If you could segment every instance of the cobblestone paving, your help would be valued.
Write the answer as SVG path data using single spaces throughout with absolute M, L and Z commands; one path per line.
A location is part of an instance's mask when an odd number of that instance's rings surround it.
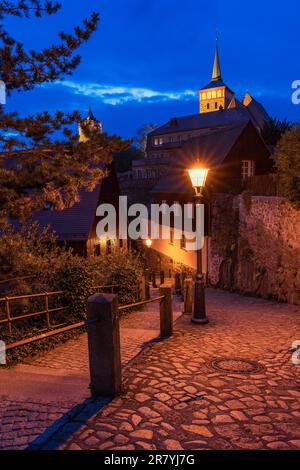
M 67 395 L 65 400 L 56 400 L 55 396 L 43 397 L 33 400 L 30 394 L 26 397 L 21 399 L 11 399 L 8 393 L 3 394 L 0 387 L 0 449 L 24 449 L 49 427 L 66 415 L 77 405 L 78 401 L 70 401 Z M 41 370 L 43 376 L 49 374 L 63 374 L 72 378 L 72 374 L 81 374 L 83 378 L 82 385 L 87 397 L 89 396 L 88 386 L 89 380 L 87 337 L 85 333 L 67 342 L 48 352 L 27 360 L 26 364 L 34 369 Z M 124 366 L 140 352 L 145 345 L 159 335 L 159 308 L 158 303 L 148 305 L 141 311 L 132 313 L 122 318 L 120 323 L 121 353 L 122 365 Z M 86 412 L 93 404 L 83 402 L 81 409 L 85 417 Z M 175 318 L 181 314 L 181 305 L 175 301 Z M 19 373 L 15 367 L 9 370 L 14 375 Z M 153 295 L 158 295 L 154 290 Z M 0 370 L 0 383 L 1 379 L 1 368 Z M 61 380 L 58 375 L 57 381 Z M 74 386 L 78 386 L 77 382 Z
M 300 366 L 292 365 L 290 349 L 293 341 L 300 339 L 300 308 L 289 305 L 283 305 L 252 298 L 247 298 L 211 289 L 208 293 L 208 309 L 210 322 L 207 326 L 192 325 L 186 315 L 178 320 L 173 337 L 150 346 L 127 368 L 124 377 L 126 390 L 123 396 L 114 400 L 80 427 L 69 439 L 62 428 L 56 442 L 62 439 L 60 449 L 151 449 L 191 449 L 300 449 Z M 220 357 L 240 358 L 258 362 L 264 367 L 258 374 L 229 373 L 217 371 L 211 367 L 210 360 Z

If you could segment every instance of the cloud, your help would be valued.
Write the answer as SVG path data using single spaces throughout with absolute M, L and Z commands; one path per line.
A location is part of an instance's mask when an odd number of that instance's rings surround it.
M 151 103 L 158 102 L 162 102 L 172 100 L 184 100 L 188 101 L 195 97 L 197 93 L 191 90 L 175 91 L 156 91 L 151 89 L 145 88 L 132 87 L 108 85 L 104 85 L 96 83 L 83 83 L 67 80 L 65 81 L 57 81 L 52 84 L 45 86 L 58 86 L 67 88 L 72 91 L 75 95 L 79 95 L 97 99 L 101 101 L 102 103 L 114 106 L 130 102 L 147 102 Z

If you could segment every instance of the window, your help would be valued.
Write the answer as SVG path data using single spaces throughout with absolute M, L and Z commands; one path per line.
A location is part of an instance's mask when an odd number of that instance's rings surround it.
M 212 98 L 214 98 L 215 100 L 216 96 L 216 91 L 212 91 Z
M 211 104 L 207 103 L 207 109 L 210 109 L 210 105 Z
M 94 252 L 95 256 L 99 257 L 101 254 L 101 246 L 102 245 L 99 244 L 95 245 L 94 250 Z
M 120 250 L 122 250 L 124 245 L 123 240 L 124 239 L 119 239 L 119 246 Z
M 254 161 L 252 160 L 242 160 L 242 177 L 243 179 L 254 175 Z
M 206 93 L 202 93 L 202 99 L 205 100 L 206 100 L 207 97 Z
M 208 92 L 207 95 L 207 99 L 211 99 L 211 92 Z
M 219 90 L 217 92 L 217 97 L 221 97 L 222 96 L 222 92 L 223 91 Z
M 218 103 L 216 101 L 215 103 L 215 109 L 219 108 L 218 107 Z

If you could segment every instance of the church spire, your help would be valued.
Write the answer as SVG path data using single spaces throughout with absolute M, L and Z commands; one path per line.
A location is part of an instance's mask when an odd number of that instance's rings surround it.
M 214 63 L 212 77 L 212 81 L 217 81 L 222 79 L 221 75 L 221 71 L 219 59 L 218 46 L 218 37 L 216 33 L 216 45 Z

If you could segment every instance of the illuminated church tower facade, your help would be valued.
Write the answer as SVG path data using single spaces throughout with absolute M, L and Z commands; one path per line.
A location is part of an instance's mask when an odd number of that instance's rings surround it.
M 203 88 L 199 90 L 199 110 L 200 114 L 218 111 L 223 109 L 227 109 L 234 97 L 234 92 L 228 88 L 222 80 L 220 63 L 219 58 L 218 45 L 216 42 L 216 48 L 211 82 Z
M 96 131 L 100 133 L 103 133 L 102 122 L 96 119 L 90 107 L 87 117 L 86 118 L 86 119 L 78 124 L 79 137 L 79 141 L 84 143 L 87 142 L 88 138 L 85 134 L 83 128 L 86 127 L 91 131 Z

